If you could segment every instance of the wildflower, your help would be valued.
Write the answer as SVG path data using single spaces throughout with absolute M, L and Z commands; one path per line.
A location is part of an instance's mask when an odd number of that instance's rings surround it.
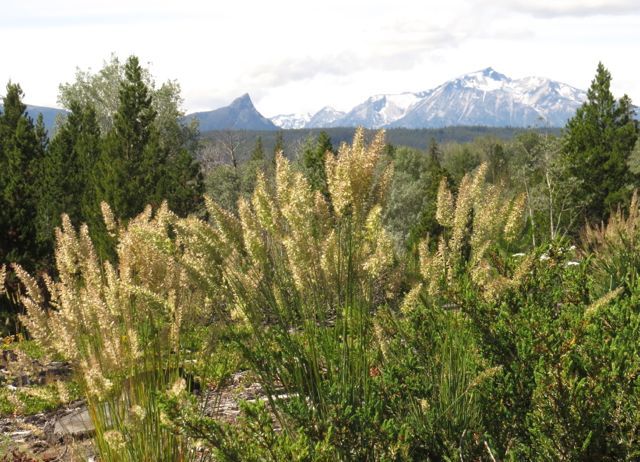
M 186 390 L 186 382 L 184 378 L 178 378 L 174 383 L 171 388 L 169 392 L 170 396 L 174 397 L 178 397 L 179 396 Z
M 103 437 L 106 443 L 114 450 L 120 450 L 125 447 L 125 439 L 122 433 L 116 430 L 110 430 L 103 433 Z
M 420 399 L 419 401 L 419 405 L 422 412 L 424 413 L 428 412 L 428 411 L 430 407 L 429 402 L 425 399 Z
M 129 410 L 129 414 L 133 417 L 132 418 L 139 422 L 143 421 L 146 416 L 146 412 L 145 411 L 140 405 L 136 404 L 137 405 L 133 405 Z

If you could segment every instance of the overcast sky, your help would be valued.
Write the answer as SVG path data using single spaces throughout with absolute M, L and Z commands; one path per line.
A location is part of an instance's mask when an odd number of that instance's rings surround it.
M 219 108 L 245 92 L 250 94 L 258 110 L 268 117 L 282 113 L 316 111 L 327 104 L 345 111 L 373 94 L 426 90 L 456 76 L 490 66 L 513 79 L 532 75 L 548 77 L 586 90 L 600 59 L 612 73 L 614 94 L 628 94 L 636 104 L 640 104 L 640 0 L 393 0 L 253 1 L 137 0 L 24 0 L 3 2 L 0 18 L 0 95 L 8 79 L 21 84 L 29 104 L 56 106 L 58 84 L 73 80 L 76 68 L 98 70 L 113 52 L 123 60 L 132 53 L 139 56 L 159 82 L 174 78 L 181 84 L 186 112 Z

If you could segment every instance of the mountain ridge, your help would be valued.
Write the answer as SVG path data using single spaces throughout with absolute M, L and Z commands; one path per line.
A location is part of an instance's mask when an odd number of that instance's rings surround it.
M 248 93 L 246 93 L 235 99 L 227 106 L 209 111 L 197 112 L 186 115 L 184 119 L 187 123 L 194 118 L 198 121 L 200 131 L 223 130 L 277 130 L 278 128 L 273 122 L 260 114 L 255 107 Z
M 57 117 L 60 115 L 65 115 L 69 112 L 63 109 L 62 109 L 26 104 L 26 110 L 27 114 L 32 118 L 34 123 L 36 122 L 39 113 L 43 114 L 43 119 L 44 125 L 50 136 L 55 129 L 56 125 Z M 0 111 L 1 113 L 4 109 L 2 104 L 0 104 Z
M 512 79 L 490 67 L 465 74 L 424 91 L 374 95 L 357 105 L 342 117 L 331 122 L 327 127 L 345 126 L 350 127 L 361 125 L 367 128 L 435 128 L 453 125 L 509 126 L 522 127 L 542 125 L 557 127 L 564 126 L 567 120 L 574 115 L 576 110 L 586 99 L 586 92 L 566 84 L 542 77 L 526 77 L 519 79 Z M 280 124 L 288 123 L 286 117 L 281 115 L 273 118 Z

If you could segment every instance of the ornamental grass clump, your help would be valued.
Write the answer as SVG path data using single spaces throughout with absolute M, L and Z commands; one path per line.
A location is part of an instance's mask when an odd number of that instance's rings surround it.
M 598 225 L 587 225 L 583 231 L 582 240 L 585 255 L 593 255 L 590 261 L 593 272 L 593 281 L 599 293 L 603 294 L 619 287 L 625 287 L 627 291 L 633 289 L 638 280 L 638 268 L 640 268 L 640 208 L 637 189 L 633 194 L 627 213 L 619 208 L 616 212 L 611 214 L 607 223 Z
M 211 300 L 224 308 L 231 329 L 246 329 L 250 334 L 237 343 L 248 362 L 259 376 L 279 425 L 293 437 L 301 428 L 310 442 L 329 441 L 340 459 L 369 458 L 378 450 L 373 441 L 375 406 L 381 405 L 373 396 L 374 370 L 380 355 L 373 329 L 373 318 L 378 307 L 385 304 L 396 283 L 393 243 L 382 225 L 382 209 L 392 171 L 383 167 L 384 132 L 379 132 L 370 144 L 365 142 L 364 131 L 359 129 L 351 145 L 343 144 L 336 157 L 328 156 L 326 162 L 328 197 L 312 189 L 307 180 L 281 154 L 277 154 L 275 180 L 270 182 L 262 173 L 258 175 L 254 192 L 250 200 L 240 199 L 238 217 L 224 210 L 211 199 L 206 201 L 212 224 L 190 218 L 176 223 L 176 240 L 185 250 L 180 262 L 195 278 Z
M 487 164 L 482 164 L 474 172 L 466 174 L 461 181 L 455 200 L 447 185 L 446 179 L 442 179 L 438 192 L 436 218 L 445 231 L 432 251 L 427 240 L 422 242 L 420 248 L 420 267 L 427 293 L 433 297 L 440 297 L 448 303 L 455 303 L 469 283 L 481 289 L 485 299 L 495 299 L 501 292 L 519 282 L 520 277 L 532 263 L 531 257 L 527 257 L 514 269 L 509 267 L 505 252 L 516 239 L 524 223 L 524 194 L 510 199 L 503 187 L 486 182 Z
M 103 203 L 103 213 L 108 230 L 117 240 L 117 263 L 99 261 L 85 224 L 76 232 L 67 216 L 63 216 L 62 227 L 56 231 L 56 263 L 59 278 L 44 277 L 45 294 L 34 279 L 19 266 L 13 268 L 27 291 L 21 300 L 27 312 L 21 319 L 31 335 L 49 351 L 64 356 L 73 365 L 86 398 L 90 416 L 96 429 L 95 442 L 101 461 L 166 461 L 189 460 L 190 456 L 184 439 L 164 429 L 158 396 L 180 380 L 182 325 L 193 307 L 201 304 L 188 282 L 186 272 L 165 255 L 173 245 L 169 235 L 171 223 L 175 218 L 164 205 L 154 214 L 149 207 L 126 226 L 120 226 L 114 221 L 107 205 Z

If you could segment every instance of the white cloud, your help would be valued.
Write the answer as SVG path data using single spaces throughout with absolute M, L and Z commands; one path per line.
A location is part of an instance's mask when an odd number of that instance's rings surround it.
M 181 84 L 188 110 L 206 110 L 226 103 L 248 91 L 259 109 L 270 116 L 280 112 L 313 111 L 326 104 L 346 108 L 374 93 L 424 90 L 460 74 L 490 65 L 510 76 L 542 75 L 585 88 L 589 83 L 600 59 L 613 73 L 614 89 L 640 101 L 634 45 L 640 42 L 640 4 L 635 0 L 497 0 L 487 1 L 449 0 L 442 2 L 398 0 L 391 3 L 378 0 L 307 2 L 290 0 L 273 2 L 251 1 L 222 2 L 153 0 L 62 1 L 25 0 L 4 6 L 0 24 L 0 41 L 8 45 L 0 48 L 0 86 L 10 78 L 21 83 L 30 103 L 55 105 L 58 84 L 72 79 L 76 67 L 98 69 L 112 51 L 122 58 L 134 53 L 149 64 L 158 81 L 176 78 Z
M 556 0 L 552 1 L 544 0 L 503 0 L 498 3 L 508 10 L 544 18 L 562 17 L 565 16 L 584 17 L 596 15 L 620 15 L 636 13 L 640 13 L 640 5 L 637 0 Z

